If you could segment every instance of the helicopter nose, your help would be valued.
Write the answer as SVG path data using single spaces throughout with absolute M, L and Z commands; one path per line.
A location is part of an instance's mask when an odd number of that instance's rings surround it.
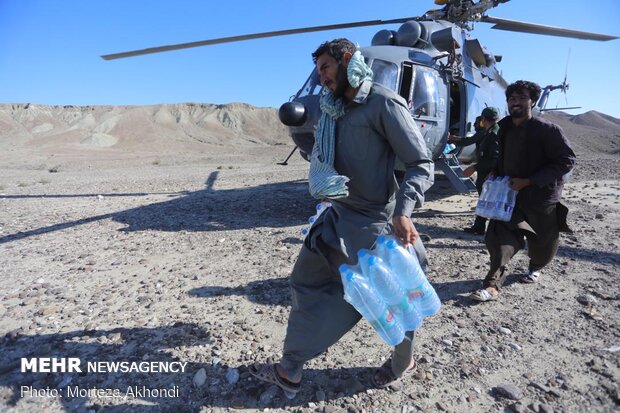
M 287 102 L 282 105 L 279 109 L 278 115 L 282 123 L 288 126 L 301 126 L 306 122 L 307 118 L 307 109 L 302 103 L 298 102 Z

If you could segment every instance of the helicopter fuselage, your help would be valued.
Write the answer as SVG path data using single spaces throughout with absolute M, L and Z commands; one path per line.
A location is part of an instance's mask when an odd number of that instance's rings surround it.
M 372 46 L 361 48 L 361 52 L 373 72 L 373 80 L 393 90 L 408 102 L 410 111 L 435 159 L 442 155 L 449 133 L 470 137 L 475 131 L 474 122 L 486 106 L 495 106 L 503 116 L 506 112 L 505 88 L 507 84 L 495 67 L 496 58 L 486 51 L 466 30 L 446 21 L 415 21 L 405 23 L 397 33 L 383 30 L 376 34 Z M 319 102 L 321 90 L 317 73 L 314 69 L 309 78 L 288 105 L 281 108 L 280 119 L 291 127 L 291 136 L 304 158 L 308 160 L 314 143 L 314 132 L 320 115 Z M 474 147 L 465 147 L 460 150 L 459 159 L 467 162 L 473 158 Z M 291 105 L 296 106 L 298 117 L 283 116 L 283 109 L 290 115 Z M 410 46 L 398 45 L 406 41 L 410 42 Z

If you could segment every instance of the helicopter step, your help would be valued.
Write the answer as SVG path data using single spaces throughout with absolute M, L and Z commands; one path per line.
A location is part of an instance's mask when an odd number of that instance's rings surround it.
M 473 181 L 469 178 L 463 175 L 463 171 L 455 154 L 443 154 L 434 162 L 443 172 L 445 174 L 452 185 L 459 193 L 463 193 L 476 191 L 476 187 Z

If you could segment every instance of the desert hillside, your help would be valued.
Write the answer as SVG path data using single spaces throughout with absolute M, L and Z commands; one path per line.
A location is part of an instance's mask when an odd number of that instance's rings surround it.
M 274 145 L 291 143 L 286 127 L 279 122 L 275 108 L 259 108 L 239 103 L 223 105 L 186 103 L 143 106 L 50 106 L 31 104 L 0 104 L 0 135 L 5 151 L 29 151 L 41 154 L 73 155 L 82 156 L 122 155 L 131 152 L 146 154 L 159 153 L 186 153 L 196 151 L 204 152 L 208 149 Z

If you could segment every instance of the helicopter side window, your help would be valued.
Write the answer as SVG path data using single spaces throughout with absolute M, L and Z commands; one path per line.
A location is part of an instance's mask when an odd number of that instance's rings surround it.
M 433 70 L 418 66 L 416 69 L 413 102 L 414 104 L 413 113 L 415 117 L 429 117 L 434 118 L 439 117 L 441 112 L 440 105 L 445 99 L 442 95 L 441 90 L 438 86 L 441 81 L 438 74 Z
M 317 95 L 321 92 L 322 87 L 320 83 L 319 76 L 316 70 L 313 70 L 310 76 L 299 92 L 297 97 L 301 97 L 313 95 Z
M 382 85 L 396 92 L 397 85 L 398 75 L 398 67 L 396 64 L 378 59 L 374 59 L 372 63 L 371 68 L 373 72 L 373 81 Z

